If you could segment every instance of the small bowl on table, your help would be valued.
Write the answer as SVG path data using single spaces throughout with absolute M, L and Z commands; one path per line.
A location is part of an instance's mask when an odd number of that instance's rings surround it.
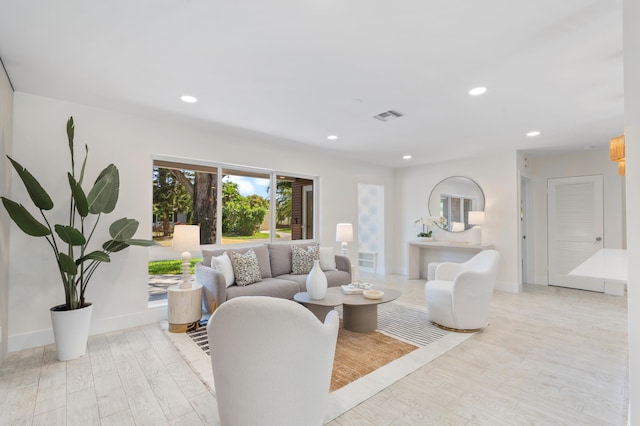
M 366 298 L 374 300 L 381 299 L 384 294 L 384 292 L 380 290 L 370 289 L 366 290 L 364 290 L 362 294 Z

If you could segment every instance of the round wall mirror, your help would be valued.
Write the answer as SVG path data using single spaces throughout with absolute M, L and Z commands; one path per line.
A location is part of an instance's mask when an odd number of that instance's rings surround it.
M 468 178 L 460 176 L 453 176 L 445 179 L 438 183 L 431 192 L 428 203 L 429 215 L 436 217 L 444 217 L 447 222 L 443 225 L 436 223 L 436 226 L 450 232 L 461 232 L 474 227 L 469 222 L 469 211 L 484 211 L 485 204 L 485 200 L 483 192 L 479 185 L 474 181 Z

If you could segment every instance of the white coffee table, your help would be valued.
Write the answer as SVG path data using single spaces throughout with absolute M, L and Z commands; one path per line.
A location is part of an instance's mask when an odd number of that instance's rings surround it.
M 308 293 L 304 292 L 298 293 L 294 295 L 294 300 L 306 306 L 320 321 L 324 321 L 327 314 L 337 306 L 343 305 L 343 327 L 348 330 L 356 332 L 368 332 L 377 330 L 377 319 L 378 315 L 377 306 L 382 303 L 386 303 L 397 299 L 401 294 L 400 290 L 381 288 L 375 288 L 384 292 L 384 295 L 379 299 L 371 299 L 365 298 L 362 294 L 352 295 L 347 295 L 343 294 L 340 287 L 329 287 L 324 299 L 316 300 L 310 299 Z

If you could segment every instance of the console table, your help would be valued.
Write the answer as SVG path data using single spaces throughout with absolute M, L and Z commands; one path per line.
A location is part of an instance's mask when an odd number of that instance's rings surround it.
M 457 242 L 431 241 L 410 241 L 408 245 L 409 249 L 408 258 L 408 279 L 419 279 L 421 275 L 423 251 L 427 251 L 429 256 L 433 256 L 433 261 L 446 262 L 444 261 L 463 262 L 467 260 L 478 252 L 494 247 L 489 244 L 473 244 Z
M 570 271 L 568 275 L 584 276 L 606 280 L 604 293 L 613 295 L 624 296 L 625 286 L 628 280 L 628 258 L 626 249 L 601 249 L 574 269 Z

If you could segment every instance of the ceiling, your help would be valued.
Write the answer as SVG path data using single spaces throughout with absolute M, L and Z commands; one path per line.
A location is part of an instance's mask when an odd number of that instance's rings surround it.
M 0 54 L 15 90 L 110 109 L 226 125 L 275 136 L 294 146 L 305 144 L 331 150 L 348 157 L 387 167 L 401 167 L 518 149 L 545 154 L 607 145 L 609 138 L 623 133 L 622 0 L 549 0 L 527 1 L 500 0 L 435 2 L 431 0 L 382 1 L 370 0 L 271 0 L 267 1 L 157 0 L 80 0 L 48 1 L 0 0 Z M 372 117 L 390 109 L 405 115 L 386 123 Z M 467 92 L 478 85 L 488 88 L 483 96 L 470 96 Z M 185 93 L 199 98 L 196 104 L 186 104 L 179 99 Z M 525 136 L 532 129 L 542 132 L 535 138 Z M 338 135 L 338 140 L 328 140 L 327 135 Z

